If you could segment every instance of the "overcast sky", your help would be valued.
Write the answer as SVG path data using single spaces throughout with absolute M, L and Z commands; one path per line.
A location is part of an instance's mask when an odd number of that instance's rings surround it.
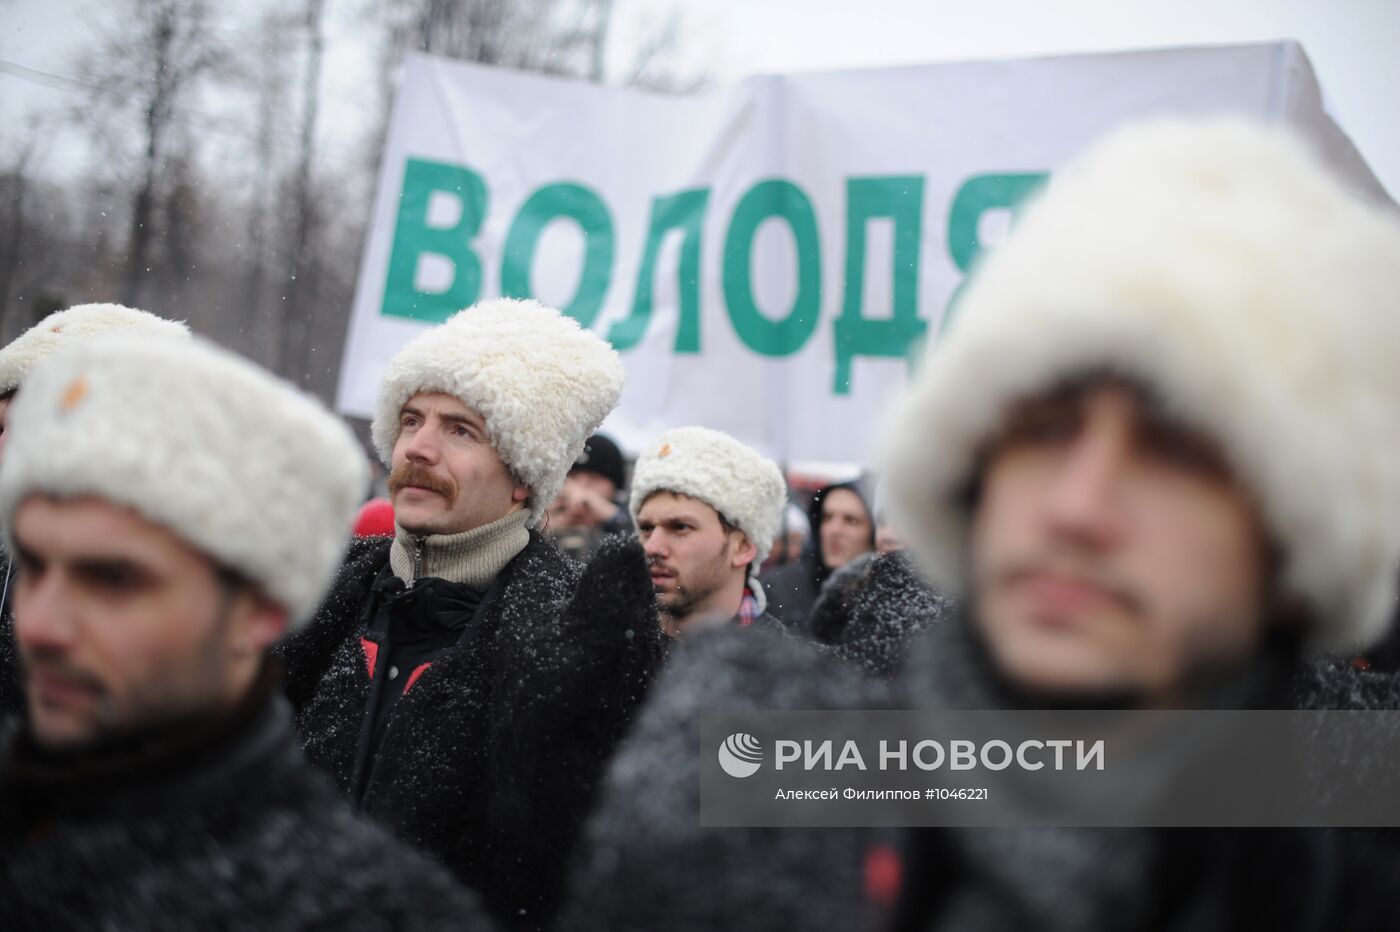
M 732 78 L 752 73 L 800 71 L 1209 44 L 1289 38 L 1299 40 L 1312 61 L 1333 116 L 1348 133 L 1391 194 L 1400 199 L 1400 0 L 975 0 L 697 0 L 679 3 L 694 26 L 693 52 L 707 54 L 718 77 Z M 646 10 L 658 0 L 618 0 L 620 11 Z
M 688 59 L 721 83 L 755 73 L 817 70 L 1290 38 L 1300 41 L 1313 62 L 1331 110 L 1393 196 L 1400 195 L 1400 0 L 976 0 L 653 0 L 616 0 L 617 34 L 610 54 L 615 64 L 627 58 L 629 41 L 645 23 L 658 21 L 672 8 L 680 9 L 685 27 L 682 40 Z M 0 61 L 56 74 L 71 74 L 71 57 L 110 5 L 90 0 L 0 0 Z M 328 0 L 330 44 L 328 48 L 323 153 L 330 162 L 346 156 L 357 136 L 346 128 L 363 119 L 370 70 L 367 49 L 353 35 L 367 0 Z M 27 113 L 72 102 L 71 93 L 0 71 L 0 157 Z M 44 160 L 59 167 L 82 147 L 69 130 L 55 131 Z M 243 0 L 222 5 L 226 19 L 261 6 L 265 0 Z

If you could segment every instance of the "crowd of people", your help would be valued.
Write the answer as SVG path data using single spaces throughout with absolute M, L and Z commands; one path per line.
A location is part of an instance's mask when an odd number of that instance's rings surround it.
M 1400 839 L 1391 825 L 1369 829 L 715 828 L 699 819 L 700 715 L 711 711 L 881 709 L 1400 709 L 1395 628 L 1400 539 L 1400 219 L 1348 192 L 1301 142 L 1278 130 L 1221 119 L 1156 121 L 1115 132 L 1054 178 L 972 277 L 950 326 L 892 407 L 873 475 L 819 489 L 803 511 L 776 463 L 727 434 L 697 424 L 664 431 L 629 461 L 599 427 L 620 399 L 625 369 L 613 348 L 560 312 L 530 300 L 487 299 L 410 340 L 386 366 L 371 431 L 387 494 L 366 504 L 371 466 L 347 426 L 312 398 L 174 322 L 118 305 L 83 305 L 55 313 L 0 351 L 0 514 L 5 550 L 0 629 L 0 927 L 30 929 L 870 929 L 1383 929 L 1400 922 Z M 1384 760 L 1392 743 L 1381 733 L 1357 757 Z

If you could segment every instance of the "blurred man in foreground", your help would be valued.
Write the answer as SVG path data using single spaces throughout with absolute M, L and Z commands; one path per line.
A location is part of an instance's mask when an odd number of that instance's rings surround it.
M 15 433 L 0 480 L 0 515 L 20 566 L 15 595 L 16 633 L 26 681 L 27 716 L 8 722 L 0 752 L 0 889 L 6 926 L 37 929 L 346 928 L 489 928 L 473 899 L 440 868 L 354 815 L 328 782 L 303 762 L 267 649 L 310 615 L 338 563 L 367 470 L 348 429 L 317 403 L 237 357 L 207 345 L 126 337 L 67 350 L 35 370 L 11 412 Z
M 1400 420 L 1400 226 L 1389 216 L 1352 198 L 1292 138 L 1244 124 L 1162 122 L 1116 133 L 1058 177 L 981 269 L 891 427 L 886 475 L 900 527 L 933 582 L 968 598 L 969 612 L 912 660 L 904 681 L 916 704 L 936 707 L 1264 709 L 1386 703 L 1392 685 L 1332 663 L 1307 674 L 1306 649 L 1352 652 L 1383 633 L 1400 561 Z M 1371 927 L 1393 906 L 1400 866 L 1391 847 L 1369 850 L 1364 839 L 1304 831 L 1185 833 L 1062 829 L 1006 832 L 948 829 L 912 834 L 900 928 L 988 928 L 1034 921 L 1042 927 L 1305 927 L 1314 915 L 1337 927 Z
M 123 334 L 159 339 L 189 340 L 190 332 L 184 322 L 170 321 L 144 311 L 113 304 L 84 304 L 50 314 L 0 350 L 0 464 L 6 443 L 10 437 L 8 411 L 30 370 L 59 351 L 88 340 Z M 11 610 L 13 567 L 8 555 L 0 547 L 0 715 L 23 709 L 23 697 L 20 686 L 17 655 L 14 647 Z

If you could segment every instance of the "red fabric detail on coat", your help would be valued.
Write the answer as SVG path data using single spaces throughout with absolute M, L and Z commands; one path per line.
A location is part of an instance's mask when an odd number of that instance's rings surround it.
M 362 636 L 361 641 L 362 650 L 366 659 L 368 676 L 373 680 L 379 646 L 374 642 Z
M 421 675 L 432 665 L 431 661 L 421 664 L 412 671 L 404 687 L 404 694 L 411 690 Z
M 893 908 L 898 898 L 902 884 L 902 864 L 899 856 L 895 849 L 887 845 L 877 845 L 870 848 L 867 852 L 865 864 L 865 884 L 867 897 L 874 903 L 882 907 Z

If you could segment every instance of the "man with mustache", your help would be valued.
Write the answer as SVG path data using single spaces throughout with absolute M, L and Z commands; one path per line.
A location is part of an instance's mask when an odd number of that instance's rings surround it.
M 0 478 L 0 515 L 19 567 L 14 596 L 17 640 L 26 681 L 27 713 L 0 726 L 0 895 L 7 929 L 271 929 L 492 928 L 476 901 L 440 867 L 353 812 L 302 756 L 268 648 L 309 617 L 343 554 L 350 520 L 368 472 L 350 431 L 318 403 L 238 357 L 201 342 L 145 337 L 85 341 L 35 368 L 10 412 L 15 431 Z
M 60 350 L 90 339 L 122 334 L 168 339 L 187 340 L 190 336 L 189 328 L 182 322 L 166 320 L 148 312 L 113 304 L 83 304 L 50 314 L 0 350 L 0 464 L 6 443 L 10 437 L 8 411 L 30 370 Z M 0 714 L 21 711 L 24 704 L 14 643 L 10 608 L 13 567 L 9 556 L 0 547 Z
M 616 352 L 571 319 L 536 302 L 501 299 L 479 303 L 410 341 L 387 365 L 371 433 L 387 467 L 396 523 L 394 538 L 357 540 L 317 618 L 284 647 L 289 689 L 308 756 L 331 775 L 355 805 L 448 864 L 510 928 L 539 928 L 548 922 L 561 891 L 564 865 L 603 765 L 661 655 L 662 645 L 643 556 L 635 541 L 617 540 L 601 548 L 584 573 L 535 530 L 584 444 L 618 400 L 624 372 Z
M 756 569 L 766 557 L 779 525 L 787 491 L 780 469 L 774 463 L 724 433 L 701 427 L 686 427 L 667 432 L 650 445 L 637 461 L 629 506 L 647 556 L 665 633 L 671 637 L 714 623 L 781 628 L 781 624 L 767 613 L 763 587 L 756 582 Z

